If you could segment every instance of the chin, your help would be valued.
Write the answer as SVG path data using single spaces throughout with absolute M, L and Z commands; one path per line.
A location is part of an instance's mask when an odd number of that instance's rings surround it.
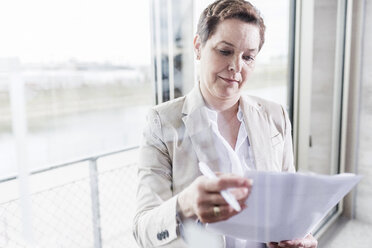
M 240 97 L 240 92 L 234 89 L 225 89 L 227 90 L 220 91 L 218 94 L 219 97 L 222 98 L 227 99 L 236 98 Z

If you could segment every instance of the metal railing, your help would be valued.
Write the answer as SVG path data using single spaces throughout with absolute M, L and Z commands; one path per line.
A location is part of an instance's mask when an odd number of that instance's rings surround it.
M 87 157 L 37 170 L 31 172 L 30 176 L 37 176 L 45 173 L 58 171 L 64 168 L 84 163 L 83 167 L 87 167 L 88 173 L 81 178 L 31 194 L 32 206 L 32 218 L 34 237 L 38 247 L 92 247 L 96 248 L 109 247 L 137 247 L 132 236 L 131 223 L 134 212 L 134 203 L 136 179 L 136 164 L 126 164 L 119 156 L 137 148 L 129 148 Z M 19 198 L 4 202 L 0 202 L 0 247 L 8 248 L 13 247 L 27 247 L 22 240 L 22 223 Z M 112 158 L 117 156 L 116 162 L 121 165 L 108 170 L 103 169 L 109 162 L 96 163 L 99 159 Z M 0 179 L 0 188 L 3 184 L 17 180 L 17 175 Z M 57 172 L 53 178 L 60 177 Z

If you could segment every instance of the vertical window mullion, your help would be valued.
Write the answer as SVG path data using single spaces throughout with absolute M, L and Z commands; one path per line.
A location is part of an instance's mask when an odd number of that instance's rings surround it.
M 174 49 L 173 51 L 174 46 L 173 25 L 173 20 L 172 15 L 173 17 L 172 4 L 172 0 L 167 0 L 167 11 L 168 31 L 168 59 L 169 73 L 168 77 L 169 81 L 169 98 L 170 100 L 174 99 Z
M 157 104 L 161 103 L 163 100 L 162 69 L 162 54 L 161 49 L 162 51 L 161 44 L 161 38 L 160 15 L 160 11 L 159 0 L 154 0 L 154 12 L 155 30 L 154 35 L 155 33 L 155 48 L 156 68 L 156 83 L 157 89 L 156 87 L 157 100 Z

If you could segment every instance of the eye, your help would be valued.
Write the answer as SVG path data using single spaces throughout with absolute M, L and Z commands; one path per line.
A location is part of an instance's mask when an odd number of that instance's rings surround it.
M 247 62 L 248 63 L 250 63 L 254 61 L 256 59 L 254 57 L 250 56 L 243 56 L 243 60 Z
M 219 50 L 218 50 L 220 54 L 224 56 L 228 56 L 232 54 L 232 51 L 228 50 L 225 50 L 221 49 Z

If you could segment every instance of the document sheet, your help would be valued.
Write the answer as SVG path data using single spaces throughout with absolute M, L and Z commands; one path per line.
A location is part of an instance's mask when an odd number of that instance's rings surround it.
M 252 191 L 246 203 L 248 207 L 235 216 L 225 221 L 209 224 L 206 226 L 207 230 L 230 236 L 237 238 L 265 243 L 270 241 L 277 242 L 284 240 L 291 240 L 305 237 L 350 190 L 360 181 L 361 177 L 353 174 L 341 174 L 330 176 L 309 174 L 268 172 L 250 171 L 245 176 L 254 180 Z

